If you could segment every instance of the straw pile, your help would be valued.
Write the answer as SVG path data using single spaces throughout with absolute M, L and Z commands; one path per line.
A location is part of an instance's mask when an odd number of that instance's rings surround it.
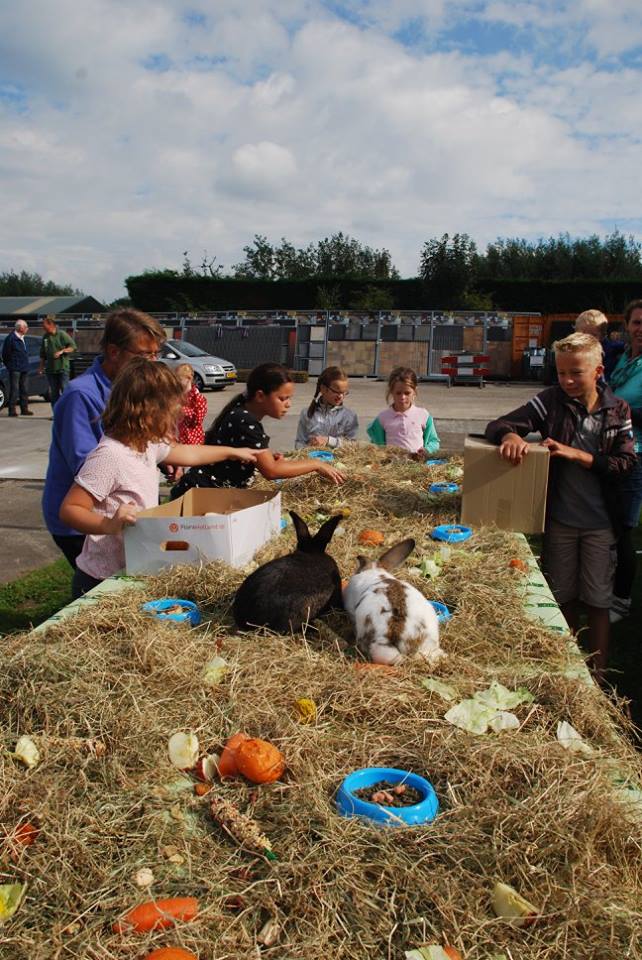
M 642 871 L 640 819 L 614 778 L 640 769 L 637 758 L 615 727 L 619 715 L 602 694 L 572 674 L 576 661 L 566 639 L 525 618 L 521 600 L 523 575 L 508 567 L 518 548 L 512 535 L 481 529 L 447 559 L 436 581 L 411 572 L 413 556 L 402 573 L 433 599 L 444 600 L 457 611 L 441 637 L 448 657 L 434 673 L 465 698 L 496 679 L 511 689 L 524 684 L 535 702 L 515 709 L 522 724 L 518 731 L 474 736 L 444 721 L 449 704 L 422 686 L 428 667 L 409 663 L 394 676 L 355 669 L 351 632 L 344 615 L 337 612 L 299 636 L 236 635 L 229 619 L 231 599 L 244 574 L 221 565 L 176 569 L 146 582 L 143 589 L 108 598 L 39 636 L 6 638 L 1 676 L 3 823 L 2 883 L 27 882 L 28 892 L 20 909 L 0 931 L 2 960 L 101 960 L 144 957 L 156 946 L 179 944 L 202 960 L 264 957 L 288 960 L 396 960 L 421 943 L 452 943 L 470 960 L 505 954 L 507 960 L 642 958 Z M 386 454 L 367 448 L 344 454 L 349 479 L 339 491 L 314 478 L 283 484 L 283 501 L 317 526 L 314 517 L 344 503 L 353 511 L 329 547 L 346 577 L 352 571 L 362 528 L 381 528 L 388 544 L 409 535 L 417 539 L 419 558 L 439 549 L 426 535 L 436 523 L 456 520 L 457 500 L 426 496 L 429 481 L 447 478 L 449 468 L 387 462 Z M 167 738 L 176 730 L 195 730 L 205 751 L 215 750 L 238 729 L 276 743 L 288 760 L 284 780 L 260 788 L 232 780 L 214 788 L 256 819 L 279 857 L 275 864 L 243 852 L 211 822 L 206 799 L 195 798 L 191 784 L 168 765 Z M 442 814 L 427 828 L 381 829 L 336 816 L 333 793 L 350 770 L 373 765 L 402 767 L 429 776 L 438 794 Z M 195 922 L 145 935 L 114 934 L 110 926 L 126 909 L 150 897 L 198 896 L 201 913 Z M 209 622 L 195 630 L 161 624 L 139 614 L 142 600 L 175 595 L 199 601 Z M 516 929 L 493 915 L 489 895 L 497 880 L 510 884 L 539 908 L 540 920 L 528 929 Z M 564 750 L 554 735 L 560 719 L 570 722 L 594 749 L 589 757 Z M 20 734 L 32 734 L 41 750 L 41 764 L 27 772 L 10 754 Z M 203 685 L 203 667 L 219 646 L 231 669 L 215 689 Z M 317 703 L 317 722 L 304 726 L 293 717 L 293 702 L 303 696 Z M 41 830 L 33 846 L 11 843 L 17 825 L 28 820 Z M 259 562 L 288 551 L 294 543 L 292 527 L 259 555 Z M 275 946 L 259 945 L 257 934 L 270 918 L 281 928 Z M 152 888 L 138 889 L 134 877 L 143 866 L 154 873 Z

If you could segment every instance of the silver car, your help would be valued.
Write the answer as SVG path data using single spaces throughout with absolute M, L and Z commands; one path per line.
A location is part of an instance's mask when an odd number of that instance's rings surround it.
M 160 360 L 173 369 L 182 364 L 187 363 L 191 366 L 194 372 L 194 382 L 200 392 L 205 388 L 210 388 L 217 391 L 224 389 L 227 385 L 236 383 L 237 371 L 233 364 L 219 357 L 210 355 L 198 347 L 188 342 L 181 340 L 169 340 L 164 343 Z

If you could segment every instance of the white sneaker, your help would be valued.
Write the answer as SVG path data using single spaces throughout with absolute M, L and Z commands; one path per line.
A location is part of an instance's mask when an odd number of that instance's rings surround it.
M 610 624 L 616 623 L 626 618 L 630 615 L 631 607 L 631 599 L 614 596 L 612 601 L 612 605 L 609 611 L 609 620 Z

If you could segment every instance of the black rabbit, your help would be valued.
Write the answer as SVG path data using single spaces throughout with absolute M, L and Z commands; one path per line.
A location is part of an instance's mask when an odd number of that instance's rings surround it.
M 233 614 L 237 626 L 243 630 L 251 626 L 264 626 L 281 633 L 300 630 L 303 624 L 313 620 L 332 607 L 342 607 L 341 577 L 336 562 L 324 552 L 337 526 L 342 519 L 341 515 L 333 516 L 322 525 L 315 536 L 311 536 L 307 525 L 294 511 L 290 511 L 298 541 L 296 550 L 291 554 L 269 561 L 249 575 L 239 588 L 233 604 Z

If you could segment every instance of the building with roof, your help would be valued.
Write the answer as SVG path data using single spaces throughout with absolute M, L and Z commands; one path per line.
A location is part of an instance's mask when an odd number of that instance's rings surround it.
M 43 296 L 33 295 L 31 296 L 0 297 L 0 321 L 14 321 L 21 318 L 36 321 L 50 315 L 60 316 L 69 315 L 82 315 L 101 314 L 106 312 L 107 307 L 92 296 L 79 295 L 73 296 Z

